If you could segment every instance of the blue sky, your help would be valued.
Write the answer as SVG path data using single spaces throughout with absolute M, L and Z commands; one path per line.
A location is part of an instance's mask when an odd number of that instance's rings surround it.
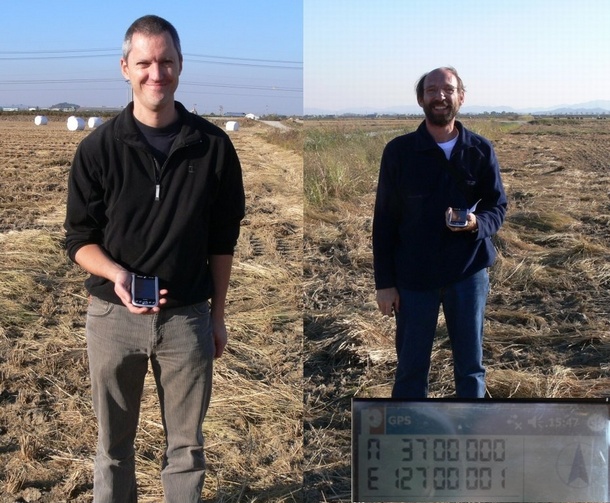
M 393 107 L 417 106 L 414 91 L 415 82 L 425 72 L 440 66 L 454 66 L 463 78 L 467 89 L 465 105 L 509 106 L 515 108 L 546 107 L 610 99 L 608 88 L 610 81 L 610 0 L 304 0 L 304 108 L 306 114 L 318 109 L 334 112 L 367 108 L 373 112 Z
M 134 20 L 145 14 L 156 14 L 169 20 L 179 31 L 185 62 L 176 98 L 190 109 L 195 105 L 199 113 L 225 112 L 301 114 L 303 99 L 303 32 L 303 0 L 186 0 L 106 0 L 94 2 L 83 0 L 21 0 L 17 2 L 0 2 L 0 18 L 2 22 L 0 33 L 0 105 L 6 106 L 19 104 L 47 107 L 59 102 L 70 102 L 85 106 L 125 106 L 128 96 L 128 87 L 121 76 L 119 64 L 121 45 L 125 31 Z

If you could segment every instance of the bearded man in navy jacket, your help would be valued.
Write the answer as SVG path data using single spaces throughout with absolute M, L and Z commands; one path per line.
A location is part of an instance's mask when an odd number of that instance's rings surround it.
M 425 120 L 414 132 L 395 138 L 387 144 L 382 156 L 373 223 L 373 240 L 376 298 L 382 315 L 396 315 L 396 346 L 398 361 L 392 397 L 400 399 L 427 397 L 431 354 L 441 304 L 453 354 L 456 396 L 466 398 L 483 398 L 485 394 L 485 372 L 482 355 L 484 315 L 489 288 L 488 268 L 493 264 L 496 254 L 491 238 L 500 228 L 505 218 L 507 202 L 494 149 L 489 141 L 465 128 L 456 118 L 466 93 L 463 83 L 454 67 L 442 67 L 423 75 L 416 86 L 417 99 L 425 114 Z M 468 210 L 466 220 L 456 226 L 452 221 L 458 208 Z

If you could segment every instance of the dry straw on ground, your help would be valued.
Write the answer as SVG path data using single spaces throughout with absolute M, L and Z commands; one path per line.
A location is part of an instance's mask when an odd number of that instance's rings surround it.
M 495 243 L 500 255 L 491 272 L 492 289 L 488 304 L 484 358 L 488 369 L 487 392 L 493 398 L 527 398 L 604 397 L 610 395 L 610 293 L 608 287 L 610 255 L 610 204 L 608 188 L 610 179 L 610 119 L 584 119 L 514 120 L 463 119 L 466 125 L 494 141 L 509 200 L 508 218 Z M 355 120 L 310 122 L 304 148 L 306 204 L 304 240 L 305 246 L 305 444 L 306 496 L 309 501 L 350 501 L 350 401 L 352 397 L 388 397 L 391 389 L 395 360 L 393 345 L 394 321 L 380 316 L 375 305 L 370 236 L 378 164 L 384 143 L 390 138 L 415 129 L 421 120 Z M 441 315 L 430 377 L 432 397 L 445 397 L 454 395 L 451 352 Z M 339 184 L 341 172 L 349 179 L 368 180 L 368 186 L 356 194 Z M 346 152 L 362 152 L 356 163 Z
M 76 146 L 88 131 L 67 132 L 64 119 L 51 120 L 48 126 L 36 128 L 28 116 L 11 120 L 0 116 L 0 406 L 0 501 L 83 502 L 92 500 L 92 458 L 95 447 L 96 429 L 90 401 L 84 334 L 86 295 L 83 287 L 84 273 L 65 258 L 62 229 L 67 174 Z M 226 313 L 230 340 L 225 356 L 216 362 L 214 396 L 204 428 L 208 466 L 204 497 L 209 502 L 300 501 L 302 481 L 302 319 L 301 315 L 302 227 L 302 165 L 299 124 L 284 136 L 261 124 L 247 123 L 231 135 L 242 163 L 247 194 L 247 214 L 236 254 Z M 136 448 L 140 502 L 163 501 L 159 475 L 164 439 L 153 379 L 147 379 Z
M 374 299 L 370 242 L 372 208 L 379 157 L 387 139 L 416 127 L 417 121 L 341 121 L 331 124 L 308 123 L 304 145 L 305 181 L 300 148 L 292 147 L 294 138 L 273 133 L 260 124 L 231 133 L 243 162 L 249 207 L 237 252 L 227 319 L 232 337 L 227 353 L 216 365 L 214 398 L 205 426 L 209 472 L 205 489 L 206 501 L 233 502 L 350 501 L 350 401 L 353 396 L 380 397 L 389 395 L 394 372 L 393 320 L 379 316 Z M 485 361 L 488 366 L 488 391 L 491 397 L 597 397 L 610 395 L 609 240 L 610 120 L 487 121 L 465 119 L 466 124 L 494 140 L 509 199 L 508 221 L 494 241 L 500 256 L 491 271 L 492 285 L 486 321 Z M 91 501 L 91 465 L 96 433 L 90 404 L 84 336 L 85 295 L 82 272 L 67 261 L 62 250 L 62 225 L 66 175 L 76 144 L 87 132 L 67 132 L 62 124 L 36 128 L 27 120 L 8 121 L 0 119 L 0 501 Z M 137 446 L 141 502 L 160 501 L 159 466 L 164 444 L 153 382 L 147 382 Z M 431 373 L 431 396 L 453 395 L 451 354 L 441 317 Z M 303 187 L 306 197 L 303 227 Z

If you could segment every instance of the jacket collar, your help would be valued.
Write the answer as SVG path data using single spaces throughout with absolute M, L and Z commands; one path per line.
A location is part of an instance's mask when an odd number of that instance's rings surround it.
M 143 142 L 141 133 L 135 121 L 133 113 L 134 105 L 131 101 L 126 108 L 117 116 L 117 121 L 115 129 L 115 139 L 135 146 L 146 147 L 145 141 Z M 175 107 L 178 112 L 179 118 L 182 124 L 182 128 L 174 145 L 180 146 L 201 140 L 201 133 L 194 123 L 194 118 L 179 101 L 175 101 Z
M 456 120 L 455 124 L 459 132 L 455 150 L 474 147 L 480 144 L 480 141 L 476 135 L 464 127 L 462 123 Z M 417 150 L 424 150 L 437 149 L 438 145 L 427 129 L 425 119 L 419 126 L 416 131 L 417 137 L 417 141 L 416 146 Z

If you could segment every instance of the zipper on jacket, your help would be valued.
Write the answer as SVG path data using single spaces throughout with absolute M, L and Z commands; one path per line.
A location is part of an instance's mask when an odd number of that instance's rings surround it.
M 160 183 L 161 179 L 161 169 L 156 159 L 153 157 L 154 166 L 155 178 L 155 201 L 160 201 L 160 197 L 161 187 Z
M 160 201 L 161 197 L 161 174 L 163 170 L 169 162 L 170 158 L 177 150 L 189 147 L 196 144 L 202 143 L 202 139 L 199 139 L 190 143 L 185 143 L 173 148 L 172 149 L 167 157 L 163 166 L 159 166 L 157 159 L 153 156 L 154 169 L 155 177 L 155 201 Z M 189 163 L 189 171 L 193 168 Z

